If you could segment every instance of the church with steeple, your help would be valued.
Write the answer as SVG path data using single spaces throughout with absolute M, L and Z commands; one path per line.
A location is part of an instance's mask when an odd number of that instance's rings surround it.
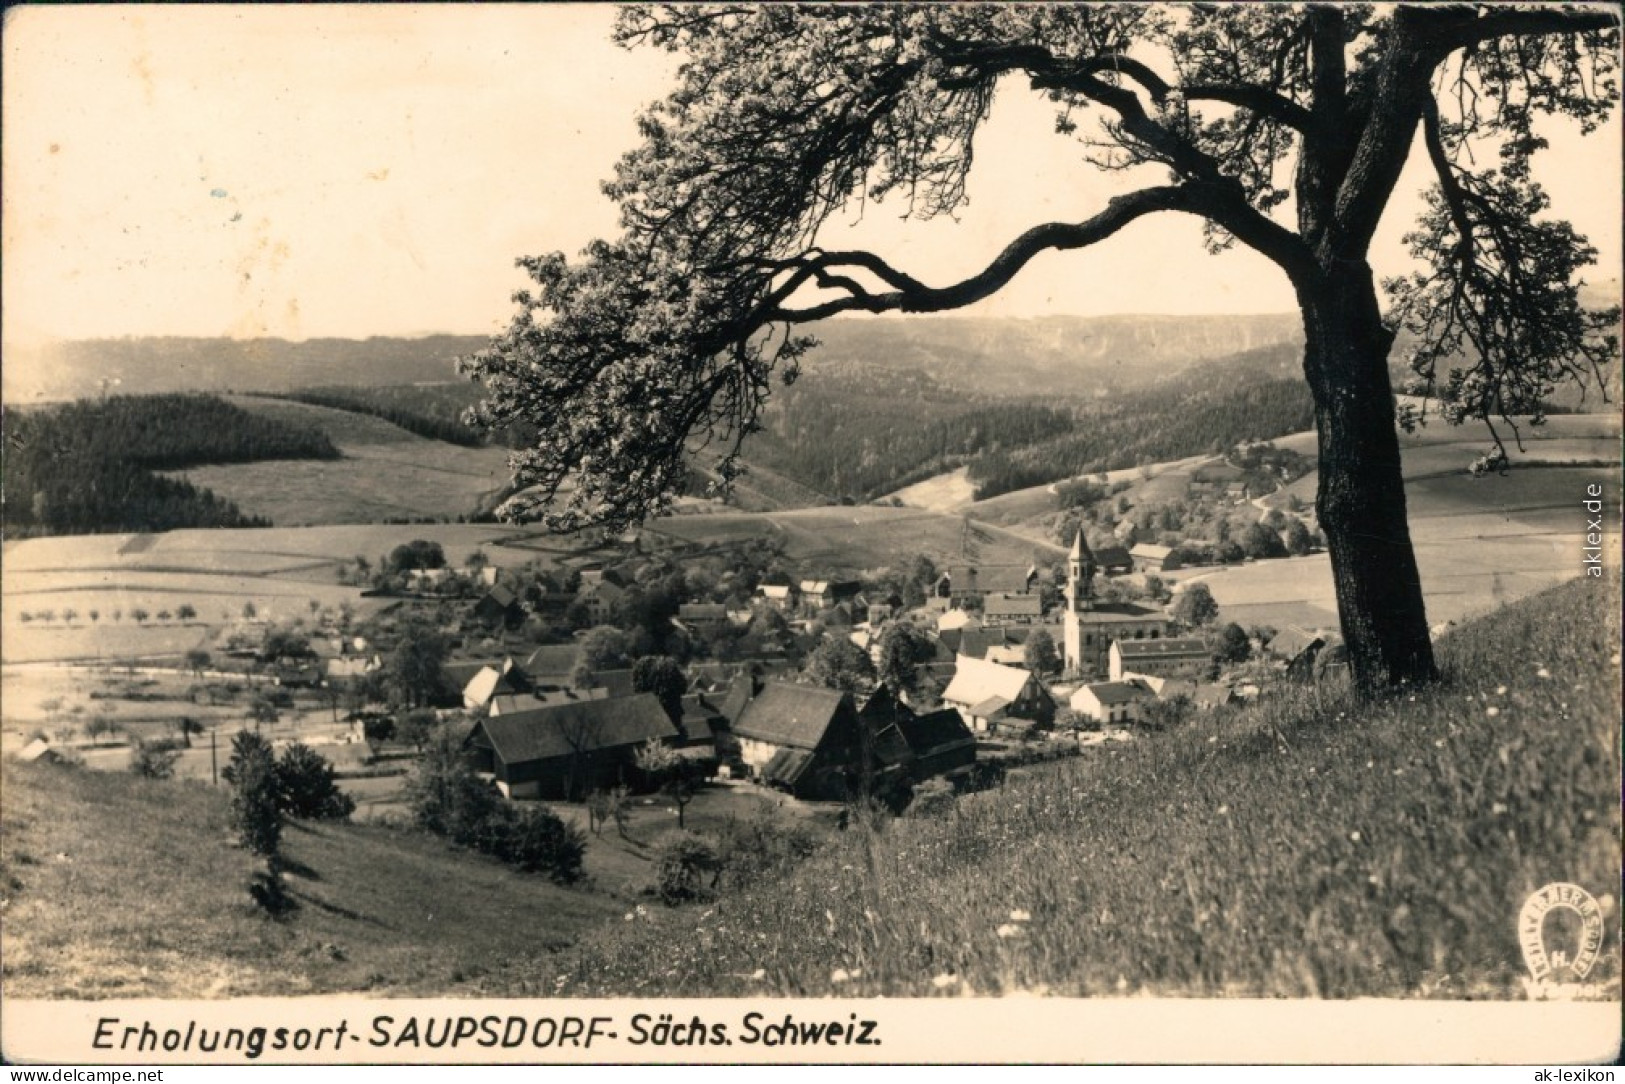
M 1068 673 L 1087 680 L 1103 679 L 1108 674 L 1110 646 L 1115 641 L 1163 639 L 1169 634 L 1169 621 L 1161 612 L 1130 603 L 1097 601 L 1094 580 L 1099 567 L 1080 528 L 1069 553 L 1064 618 L 1064 663 Z

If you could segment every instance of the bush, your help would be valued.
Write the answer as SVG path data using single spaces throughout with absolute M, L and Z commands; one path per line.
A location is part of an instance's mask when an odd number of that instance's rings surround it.
M 140 776 L 151 779 L 168 779 L 173 776 L 176 763 L 181 755 L 180 750 L 168 741 L 136 741 L 132 747 L 130 758 L 130 770 Z
M 790 871 L 822 845 L 822 839 L 816 831 L 805 823 L 779 819 L 769 809 L 757 816 L 746 819 L 731 818 L 721 826 L 716 845 L 722 869 L 722 882 L 728 889 L 742 889 L 774 880 Z
M 657 846 L 655 860 L 656 892 L 669 907 L 692 901 L 703 901 L 713 897 L 721 873 L 722 863 L 716 848 L 710 840 L 690 832 L 678 832 L 664 837 Z
M 507 815 L 497 856 L 524 871 L 544 873 L 556 882 L 567 884 L 579 881 L 583 875 L 583 863 L 587 840 L 583 830 L 567 823 L 550 810 L 540 807 L 522 807 L 502 806 Z
M 932 778 L 923 781 L 914 787 L 913 799 L 906 811 L 908 816 L 918 818 L 935 817 L 949 812 L 955 807 L 956 795 L 954 787 L 947 780 L 940 778 Z
M 284 814 L 303 819 L 343 820 L 355 811 L 355 800 L 337 787 L 334 769 L 328 761 L 304 744 L 296 743 L 286 748 L 277 762 L 275 771 L 278 805 Z

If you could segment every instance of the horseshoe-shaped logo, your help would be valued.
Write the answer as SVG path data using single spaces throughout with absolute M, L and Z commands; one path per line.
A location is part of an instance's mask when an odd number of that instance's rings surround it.
M 1524 903 L 1518 919 L 1518 932 L 1523 958 L 1536 984 L 1562 984 L 1582 982 L 1595 965 L 1603 939 L 1604 928 L 1600 905 L 1585 889 L 1571 883 L 1551 883 L 1536 891 Z M 1548 938 L 1546 917 L 1555 910 L 1566 910 L 1579 917 L 1579 934 Z

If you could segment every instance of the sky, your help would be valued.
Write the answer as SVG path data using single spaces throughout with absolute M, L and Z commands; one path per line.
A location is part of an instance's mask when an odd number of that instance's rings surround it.
M 636 144 L 635 114 L 672 87 L 676 63 L 664 52 L 622 50 L 609 42 L 609 5 L 224 6 L 49 6 L 9 9 L 4 37 L 3 264 L 4 341 L 9 345 L 124 335 L 343 337 L 497 332 L 509 320 L 511 292 L 525 285 L 514 258 L 556 250 L 574 255 L 593 238 L 616 233 L 615 208 L 599 191 L 619 155 Z M 828 246 L 868 245 L 917 278 L 939 285 L 975 271 L 1013 237 L 1041 220 L 1082 220 L 1145 178 L 1097 173 L 1078 161 L 1078 148 L 1053 133 L 1053 107 L 1019 87 L 1003 88 L 976 145 L 969 204 L 954 220 L 903 221 L 901 206 L 871 205 L 857 224 L 836 223 L 822 240 Z M 1086 251 L 1039 256 L 1010 287 L 965 313 L 996 315 L 1279 312 L 1293 309 L 1292 293 L 1276 268 L 1244 250 L 1213 258 L 1201 252 L 1199 224 L 1188 216 L 1157 215 Z M 1601 250 L 1597 280 L 1618 276 L 1620 256 L 1620 115 L 1605 130 L 1583 139 L 1559 124 L 1539 176 L 1565 215 Z M 1372 254 L 1379 275 L 1404 270 L 1401 237 L 1414 218 L 1427 168 L 1414 156 Z

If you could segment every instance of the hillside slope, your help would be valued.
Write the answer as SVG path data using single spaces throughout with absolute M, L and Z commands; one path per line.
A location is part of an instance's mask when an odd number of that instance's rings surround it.
M 382 419 L 350 411 L 258 396 L 229 396 L 231 402 L 255 414 L 305 425 L 328 434 L 342 454 L 335 461 L 281 462 L 201 467 L 184 472 L 187 479 L 235 502 L 249 514 L 264 516 L 280 526 L 380 522 L 388 520 L 455 519 L 485 508 L 511 482 L 506 450 L 498 447 L 466 447 L 420 437 Z
M 566 945 L 585 927 L 619 914 L 623 906 L 605 896 L 556 886 L 539 877 L 517 874 L 493 860 L 451 850 L 439 838 L 360 825 L 297 824 L 284 832 L 283 844 L 298 909 L 287 922 L 268 921 L 254 908 L 245 889 L 256 860 L 237 846 L 227 820 L 227 793 L 193 781 L 145 781 L 128 774 L 9 762 L 4 767 L 0 895 L 5 904 L 0 978 L 5 998 L 220 997 L 366 991 L 376 995 L 449 995 L 512 952 L 514 930 L 544 954 Z

